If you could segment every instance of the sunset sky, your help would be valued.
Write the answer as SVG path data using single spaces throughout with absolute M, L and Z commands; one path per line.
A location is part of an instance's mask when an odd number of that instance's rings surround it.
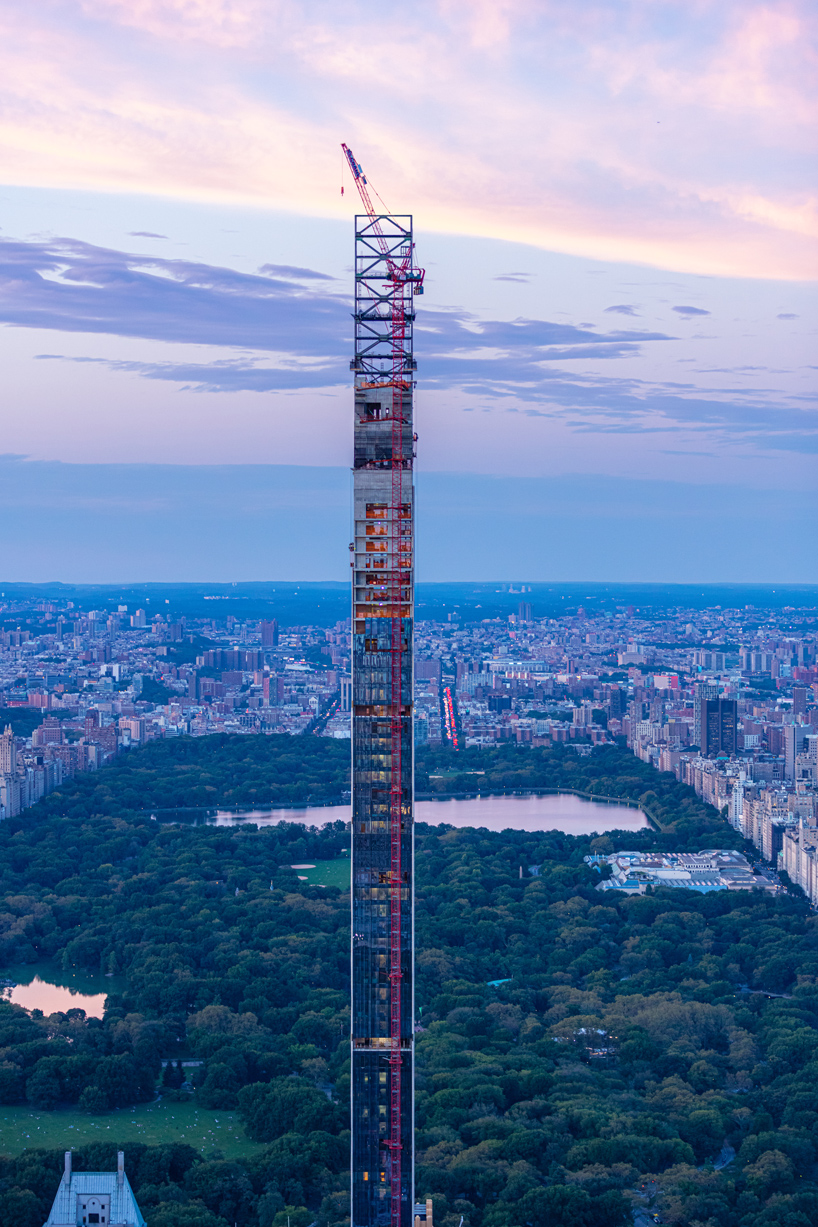
M 351 421 L 349 382 L 352 220 L 358 202 L 339 150 L 346 140 L 389 208 L 414 214 L 419 257 L 428 274 L 417 327 L 421 579 L 814 580 L 818 429 L 815 281 L 818 276 L 818 9 L 811 3 L 639 0 L 555 4 L 538 0 L 442 0 L 409 4 L 271 0 L 0 0 L 0 343 L 3 365 L 0 542 L 5 580 L 343 579 L 346 562 Z

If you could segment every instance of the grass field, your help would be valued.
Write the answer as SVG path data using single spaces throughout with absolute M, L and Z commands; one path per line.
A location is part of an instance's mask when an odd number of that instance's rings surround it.
M 119 1143 L 141 1142 L 152 1146 L 172 1141 L 183 1141 L 205 1155 L 218 1150 L 227 1160 L 245 1157 L 263 1148 L 246 1137 L 236 1113 L 204 1110 L 192 1104 L 165 1104 L 159 1103 L 137 1105 L 134 1109 L 118 1109 L 101 1116 L 92 1117 L 73 1109 L 44 1112 L 21 1106 L 0 1106 L 0 1154 L 15 1155 L 27 1149 L 40 1148 L 65 1150 L 78 1148 L 90 1142 L 103 1140 Z
M 333 860 L 317 861 L 312 868 L 298 868 L 297 873 L 308 881 L 309 885 L 333 886 L 345 891 L 350 888 L 351 863 L 350 857 L 341 857 Z

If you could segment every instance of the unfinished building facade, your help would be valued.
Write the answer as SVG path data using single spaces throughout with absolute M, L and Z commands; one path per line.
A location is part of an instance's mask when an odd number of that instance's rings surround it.
M 354 507 L 355 541 L 351 544 L 352 594 L 352 1227 L 412 1227 L 414 1210 L 413 1129 L 413 579 L 414 556 L 413 297 L 423 279 L 413 265 L 412 217 L 368 214 L 355 217 L 355 308 Z

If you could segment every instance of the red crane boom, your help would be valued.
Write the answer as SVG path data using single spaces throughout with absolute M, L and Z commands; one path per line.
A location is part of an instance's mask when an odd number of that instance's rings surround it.
M 412 252 L 408 253 L 403 260 L 397 261 L 389 253 L 389 246 L 383 234 L 377 219 L 379 215 L 372 203 L 368 188 L 367 180 L 362 168 L 347 145 L 342 143 L 342 148 L 366 212 L 373 221 L 373 228 L 378 238 L 381 249 L 388 262 L 391 278 L 403 285 L 409 282 L 413 283 L 413 292 L 417 295 L 422 294 L 425 269 L 412 269 Z

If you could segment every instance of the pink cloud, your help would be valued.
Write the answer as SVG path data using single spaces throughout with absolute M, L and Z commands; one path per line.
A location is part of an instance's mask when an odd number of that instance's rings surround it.
M 105 18 L 160 38 L 182 38 L 188 40 L 199 40 L 220 47 L 245 46 L 252 41 L 261 23 L 276 7 L 272 0 L 265 5 L 258 0 L 137 0 L 81 0 L 82 13 L 94 19 Z
M 372 10 L 360 0 L 331 5 L 312 0 L 51 0 L 27 10 L 6 0 L 0 7 L 0 152 L 6 182 L 133 191 L 247 203 L 327 215 L 350 212 L 338 194 L 340 139 L 349 141 L 384 197 L 394 208 L 411 208 L 425 227 L 514 239 L 568 252 L 708 273 L 801 279 L 818 273 L 818 225 L 812 164 L 818 115 L 814 10 L 795 2 L 606 3 L 574 6 L 506 0 L 423 0 L 415 7 Z

